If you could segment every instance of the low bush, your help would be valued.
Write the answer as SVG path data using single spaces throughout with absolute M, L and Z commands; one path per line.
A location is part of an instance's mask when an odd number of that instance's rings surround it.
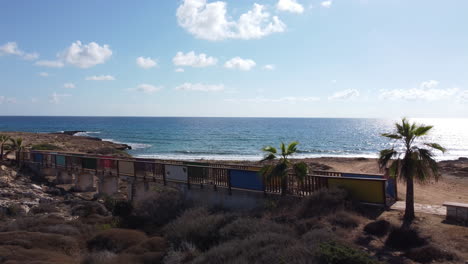
M 222 213 L 210 214 L 208 210 L 204 208 L 196 208 L 194 209 L 190 209 L 186 211 L 179 217 L 166 226 L 163 231 L 165 233 L 166 237 L 176 249 L 180 248 L 183 242 L 191 243 L 203 252 L 219 242 L 220 238 L 219 230 L 233 219 L 231 215 Z
M 391 225 L 388 221 L 384 220 L 378 220 L 367 224 L 364 228 L 364 232 L 368 233 L 366 234 L 374 235 L 380 237 L 382 237 L 386 235 L 390 229 Z
M 37 232 L 29 232 L 19 231 L 17 232 L 8 232 L 0 233 L 0 245 L 18 246 L 27 249 L 37 249 L 53 251 L 57 252 L 71 256 L 75 255 L 79 253 L 79 245 L 77 241 L 73 238 L 56 234 L 49 234 Z
M 131 201 L 125 200 L 118 200 L 107 196 L 104 200 L 104 205 L 108 211 L 112 213 L 113 216 L 122 217 L 127 217 L 132 213 L 133 209 L 133 207 Z
M 55 213 L 59 212 L 59 210 L 56 206 L 55 204 L 49 203 L 42 203 L 32 208 L 31 209 L 29 212 L 31 214 L 40 214 L 51 213 Z
M 0 229 L 0 231 L 4 232 L 13 231 L 29 231 L 34 232 L 39 230 L 44 227 L 53 226 L 65 223 L 65 218 L 55 214 L 47 214 L 49 215 L 33 216 L 27 216 L 19 218 L 14 221 L 9 223 Z
M 319 245 L 316 256 L 319 264 L 377 264 L 378 262 L 374 260 L 367 254 L 363 252 L 344 245 L 333 242 L 327 242 Z
M 359 226 L 363 219 L 354 213 L 346 211 L 339 211 L 328 218 L 329 222 L 333 225 L 339 226 L 343 228 L 348 228 L 346 229 L 353 228 Z
M 167 244 L 164 238 L 160 237 L 151 237 L 144 241 L 125 250 L 125 253 L 142 255 L 140 254 L 142 254 L 154 252 L 163 252 L 167 249 Z
M 74 263 L 74 257 L 72 257 L 54 250 L 48 250 L 33 248 L 28 249 L 18 246 L 0 246 L 0 259 L 1 263 L 44 263 L 53 264 Z
M 11 205 L 7 207 L 6 214 L 7 216 L 14 217 L 26 214 L 26 212 L 23 207 L 22 207 L 18 204 L 11 204 Z
M 115 253 L 108 251 L 101 251 L 97 252 L 93 252 L 88 254 L 84 256 L 81 262 L 81 264 L 114 264 L 117 255 Z
M 178 216 L 185 206 L 184 200 L 182 194 L 176 189 L 167 187 L 163 187 L 157 189 L 154 191 L 142 201 L 136 203 L 132 215 L 126 218 L 126 225 L 133 228 L 140 228 L 143 226 L 159 227 L 165 225 Z
M 31 149 L 34 150 L 62 150 L 62 148 L 58 146 L 52 144 L 46 143 L 40 143 L 42 144 L 37 144 L 32 146 Z
M 420 237 L 419 232 L 414 229 L 400 228 L 394 228 L 389 234 L 385 243 L 387 247 L 388 246 L 394 249 L 401 250 L 407 250 L 412 248 L 424 246 L 426 244 L 426 240 Z
M 97 234 L 87 242 L 87 246 L 90 251 L 100 251 L 105 250 L 113 252 L 118 253 L 147 239 L 147 236 L 143 232 L 134 230 L 122 229 L 116 229 L 111 229 L 102 231 Z
M 71 214 L 75 216 L 86 217 L 87 217 L 94 214 L 105 216 L 109 215 L 109 213 L 105 207 L 101 204 L 97 202 L 87 201 L 79 201 L 73 206 L 71 210 Z
M 280 234 L 261 234 L 260 233 L 243 240 L 232 240 L 210 249 L 210 250 L 199 256 L 191 263 L 212 263 L 214 264 L 229 263 L 310 263 L 314 256 L 312 251 L 302 243 L 288 235 Z
M 303 218 L 307 218 L 326 215 L 336 211 L 341 210 L 345 207 L 347 201 L 349 201 L 349 195 L 347 191 L 343 189 L 339 188 L 331 188 L 329 189 L 322 189 L 313 193 L 312 195 L 304 199 L 297 213 L 298 217 Z
M 321 243 L 330 242 L 337 240 L 336 236 L 332 231 L 327 228 L 316 228 L 318 229 L 313 229 L 304 234 L 301 238 L 306 244 L 312 248 L 317 248 Z
M 456 257 L 453 253 L 443 250 L 431 245 L 427 245 L 429 246 L 425 246 L 417 248 L 410 249 L 405 255 L 407 257 L 415 261 L 422 263 L 430 263 L 434 261 L 451 261 L 455 259 L 456 259 Z
M 243 239 L 253 235 L 257 233 L 269 233 L 286 234 L 290 234 L 294 232 L 291 228 L 289 228 L 285 225 L 279 224 L 266 219 L 261 219 L 246 217 L 236 219 L 219 230 L 221 241 L 226 241 L 236 239 Z

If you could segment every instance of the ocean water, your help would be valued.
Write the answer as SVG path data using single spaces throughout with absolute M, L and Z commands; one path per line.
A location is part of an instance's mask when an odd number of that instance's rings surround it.
M 394 143 L 379 134 L 393 131 L 395 120 L 385 119 L 346 119 L 324 118 L 207 118 L 173 117 L 5 117 L 0 117 L 0 131 L 53 132 L 69 130 L 82 130 L 87 132 L 78 135 L 97 137 L 106 140 L 130 145 L 133 149 L 129 153 L 136 156 L 169 159 L 209 159 L 232 160 L 256 160 L 262 157 L 261 148 L 268 145 L 278 146 L 280 142 L 299 141 L 297 158 L 329 156 L 362 157 L 377 157 L 379 150 L 391 147 Z M 468 119 L 412 119 L 416 122 L 434 126 L 432 133 L 424 139 L 429 142 L 437 142 L 449 150 L 445 154 L 437 153 L 437 159 L 442 160 L 468 156 Z

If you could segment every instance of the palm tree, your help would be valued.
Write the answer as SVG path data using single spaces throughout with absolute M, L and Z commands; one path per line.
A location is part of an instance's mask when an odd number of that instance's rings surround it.
M 0 135 L 0 159 L 3 160 L 4 148 L 5 143 L 10 140 L 10 137 L 6 135 Z
M 23 139 L 22 138 L 18 138 L 16 139 L 10 138 L 11 146 L 11 151 L 15 151 L 16 157 L 16 163 L 19 163 L 20 161 L 20 154 L 24 149 L 23 143 Z
M 289 156 L 290 156 L 297 152 L 297 148 L 298 142 L 294 141 L 287 146 L 282 142 L 280 146 L 281 153 L 277 153 L 277 149 L 271 146 L 268 146 L 262 149 L 265 153 L 265 156 L 262 162 L 266 161 L 270 161 L 277 160 L 276 164 L 269 164 L 262 167 L 260 173 L 267 181 L 271 181 L 274 179 L 280 179 L 281 183 L 281 194 L 284 195 L 286 194 L 288 188 L 287 184 L 288 174 L 292 168 L 293 172 L 294 170 L 295 175 L 300 182 L 302 182 L 308 172 L 308 167 L 306 163 L 302 162 L 297 163 L 293 163 L 289 160 Z
M 397 142 L 401 142 L 404 146 L 402 150 L 396 150 L 394 145 L 391 149 L 385 149 L 380 151 L 379 166 L 381 170 L 388 168 L 389 176 L 399 178 L 406 182 L 407 186 L 406 197 L 406 205 L 403 226 L 409 226 L 415 217 L 414 212 L 414 180 L 423 183 L 430 179 L 438 180 L 440 176 L 438 169 L 438 165 L 434 158 L 433 150 L 446 151 L 443 147 L 436 143 L 414 142 L 419 138 L 428 134 L 428 133 L 434 126 L 419 125 L 415 123 L 411 123 L 404 117 L 400 123 L 395 123 L 396 131 L 392 133 L 385 133 L 381 135 L 394 140 Z

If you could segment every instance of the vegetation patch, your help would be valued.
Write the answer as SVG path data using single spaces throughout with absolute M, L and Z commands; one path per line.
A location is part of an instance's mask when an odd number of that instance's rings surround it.
M 257 233 L 267 233 L 286 234 L 290 234 L 294 232 L 292 229 L 285 225 L 282 225 L 266 219 L 260 219 L 247 217 L 243 217 L 237 219 L 220 229 L 220 237 L 222 241 L 226 241 L 236 239 L 244 239 Z
M 410 249 L 405 255 L 407 257 L 415 261 L 422 263 L 430 263 L 434 261 L 451 261 L 455 259 L 456 259 L 456 257 L 453 253 L 443 250 L 431 245 L 427 245 L 429 246 L 425 246 L 417 248 Z
M 354 228 L 358 226 L 359 226 L 362 221 L 361 217 L 351 212 L 345 211 L 340 211 L 336 213 L 329 217 L 329 222 L 334 225 L 339 226 L 343 228 Z
M 384 220 L 377 220 L 379 221 L 375 221 L 368 224 L 364 227 L 364 232 L 368 233 L 366 234 L 374 235 L 379 237 L 383 237 L 384 236 L 389 232 L 391 225 L 388 221 Z
M 312 195 L 304 199 L 298 211 L 298 217 L 303 218 L 308 218 L 326 215 L 344 209 L 346 203 L 349 199 L 349 195 L 347 191 L 341 188 L 332 188 L 328 189 L 322 189 L 313 193 Z
M 60 147 L 49 143 L 40 143 L 42 144 L 37 144 L 32 146 L 31 149 L 34 150 L 51 150 L 55 151 L 62 150 L 64 149 Z
M 363 252 L 344 245 L 333 242 L 329 242 L 325 243 L 321 243 L 317 252 L 317 259 L 320 264 L 377 264 L 378 262 L 374 260 L 367 254 Z
M 210 214 L 208 210 L 204 208 L 196 208 L 194 209 L 190 209 L 186 211 L 179 217 L 164 228 L 164 232 L 167 238 L 176 249 L 180 248 L 183 242 L 187 242 L 192 244 L 202 251 L 204 251 L 217 244 L 220 239 L 220 229 L 233 220 L 233 216 L 228 214 L 220 213 L 214 214 Z
M 95 236 L 87 242 L 87 246 L 90 251 L 100 251 L 105 250 L 113 252 L 118 253 L 147 239 L 147 236 L 143 232 L 134 230 L 124 229 L 116 229 L 111 229 L 100 232 Z
M 388 236 L 385 244 L 390 247 L 394 249 L 401 250 L 407 250 L 413 248 L 424 246 L 426 244 L 426 240 L 420 237 L 419 232 L 414 229 L 402 228 L 397 228 L 392 230 Z

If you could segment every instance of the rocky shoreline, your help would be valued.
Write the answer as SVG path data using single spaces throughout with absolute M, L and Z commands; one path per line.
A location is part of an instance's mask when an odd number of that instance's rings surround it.
M 65 131 L 62 133 L 43 133 L 21 132 L 0 132 L 0 134 L 9 136 L 13 138 L 23 138 L 23 145 L 28 149 L 76 152 L 91 154 L 108 155 L 123 157 L 129 157 L 130 155 L 125 151 L 131 149 L 130 145 L 116 143 L 108 141 L 104 141 L 100 138 L 84 136 L 76 136 L 81 131 Z

